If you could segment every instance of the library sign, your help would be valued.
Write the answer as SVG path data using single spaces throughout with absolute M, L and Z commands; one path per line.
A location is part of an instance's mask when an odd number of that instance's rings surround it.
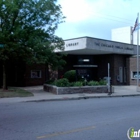
M 68 43 L 64 45 L 67 47 L 69 47 L 76 46 L 80 43 L 78 42 L 74 42 L 72 43 Z
M 116 46 L 114 42 L 114 44 L 110 44 L 98 42 L 94 42 L 94 45 L 102 47 L 111 48 L 119 49 L 122 50 L 126 50 L 133 51 L 135 49 L 131 46 L 125 45 L 119 45 L 117 44 Z

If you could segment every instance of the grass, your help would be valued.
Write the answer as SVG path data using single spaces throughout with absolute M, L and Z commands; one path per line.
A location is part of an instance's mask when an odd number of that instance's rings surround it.
M 0 98 L 11 97 L 27 97 L 32 96 L 34 95 L 30 92 L 19 88 L 15 88 L 9 87 L 8 90 L 4 90 L 0 89 Z

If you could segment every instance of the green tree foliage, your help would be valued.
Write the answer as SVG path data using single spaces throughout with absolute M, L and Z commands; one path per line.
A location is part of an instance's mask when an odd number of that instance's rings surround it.
M 57 28 L 59 24 L 63 22 L 64 17 L 61 11 L 61 6 L 56 4 L 57 0 L 0 0 L 0 44 L 5 45 L 2 47 L 0 47 L 0 59 L 3 63 L 3 69 L 5 72 L 5 66 L 7 61 L 11 59 L 19 59 L 23 60 L 27 63 L 46 63 L 52 66 L 53 67 L 60 66 L 60 64 L 64 64 L 64 61 L 61 60 L 62 55 L 57 55 L 53 53 L 55 49 L 63 49 L 64 42 L 63 42 L 62 38 L 60 38 L 54 35 Z M 6 81 L 4 80 L 3 83 L 3 88 L 5 88 Z M 4 74 L 2 79 L 6 79 L 6 75 L 4 71 Z

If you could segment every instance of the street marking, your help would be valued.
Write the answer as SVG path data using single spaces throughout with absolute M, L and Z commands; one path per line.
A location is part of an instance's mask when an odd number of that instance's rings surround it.
M 42 136 L 37 137 L 37 139 L 41 139 L 53 137 L 67 134 L 74 133 L 82 131 L 94 129 L 96 127 L 94 126 L 89 126 L 91 127 L 87 127 L 75 129 L 67 131 L 62 132 L 58 132 L 50 134 L 49 134 Z

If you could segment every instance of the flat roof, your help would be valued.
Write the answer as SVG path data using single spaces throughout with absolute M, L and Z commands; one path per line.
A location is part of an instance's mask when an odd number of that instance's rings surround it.
M 64 48 L 66 48 L 63 51 L 59 50 L 54 51 L 57 52 L 69 54 L 75 54 L 88 55 L 94 54 L 92 55 L 109 54 L 118 54 L 131 55 L 135 55 L 137 51 L 136 49 L 137 49 L 136 45 L 125 43 L 114 41 L 102 39 L 86 36 L 82 37 L 81 37 L 69 39 L 64 40 L 65 44 Z
M 109 40 L 105 39 L 97 38 L 88 36 L 84 36 L 82 37 L 78 37 L 69 39 L 65 39 L 64 41 L 75 40 L 75 39 L 88 38 L 100 40 L 111 42 L 114 42 L 124 44 L 130 45 L 137 46 L 137 45 L 127 43 L 116 41 Z

